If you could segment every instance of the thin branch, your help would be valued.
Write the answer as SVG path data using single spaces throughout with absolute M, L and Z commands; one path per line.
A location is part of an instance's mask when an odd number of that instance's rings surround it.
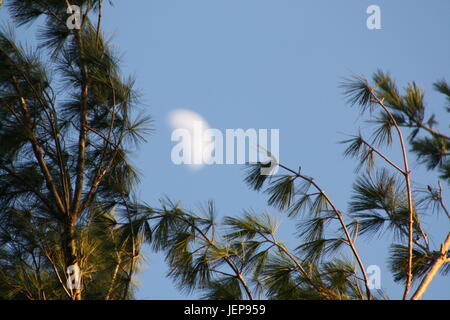
M 307 177 L 281 164 L 277 164 L 282 168 L 292 173 L 296 176 L 308 182 L 314 186 L 322 195 L 326 200 L 333 210 L 341 225 L 343 229 L 352 252 L 356 259 L 360 269 L 361 273 L 363 274 L 366 292 L 367 298 L 369 301 L 371 298 L 371 294 L 369 286 L 369 280 L 366 272 L 361 258 L 345 223 L 343 219 L 342 212 L 337 209 L 337 208 L 325 192 L 314 180 L 313 178 Z
M 355 281 L 355 286 L 357 290 L 358 294 L 362 301 L 364 299 L 363 296 L 363 294 L 360 287 L 359 283 L 359 279 L 356 273 L 356 269 L 355 272 L 353 274 Z
M 52 134 L 57 152 L 58 164 L 60 171 L 61 178 L 61 183 L 63 187 L 64 191 L 64 200 L 65 204 L 66 212 L 69 212 L 70 208 L 70 193 L 69 188 L 70 182 L 69 180 L 70 178 L 66 171 L 64 164 L 63 158 L 62 149 L 60 144 L 58 131 L 56 127 L 57 123 L 56 110 L 51 99 L 44 89 L 43 91 L 46 96 L 48 102 L 52 107 L 51 114 L 47 110 L 47 104 L 43 102 L 45 99 L 39 95 L 36 89 L 28 78 L 27 73 L 20 69 L 19 69 L 23 77 L 26 81 L 43 108 L 52 129 Z
M 219 271 L 221 270 L 211 269 L 212 272 L 215 272 L 223 275 L 229 277 L 236 277 L 236 276 L 225 272 Z
M 232 269 L 234 273 L 236 278 L 238 279 L 245 291 L 249 300 L 253 300 L 253 296 L 249 287 L 242 275 L 242 274 L 229 256 L 224 256 L 222 258 L 228 266 Z M 181 217 L 178 215 L 174 215 L 176 218 L 180 219 L 192 227 L 198 232 L 205 242 L 206 242 L 213 247 L 217 249 L 217 247 L 211 239 L 194 223 L 188 219 Z M 165 214 L 164 210 L 163 212 L 158 212 L 161 216 Z
M 51 258 L 46 250 L 43 250 L 44 255 L 45 255 L 52 266 L 52 267 L 54 271 L 57 276 L 58 280 L 65 292 L 71 300 L 73 298 L 71 294 L 67 289 L 59 274 L 58 270 L 55 264 Z
M 450 214 L 444 202 L 442 193 L 443 189 L 442 187 L 442 183 L 440 181 L 438 182 L 439 188 L 439 202 L 444 211 L 449 218 L 450 220 Z
M 410 118 L 410 120 L 412 120 L 417 124 L 415 125 L 402 124 L 399 126 L 409 128 L 419 128 L 423 129 L 432 135 L 438 137 L 442 138 L 446 140 L 450 140 L 450 136 L 448 136 L 436 130 L 431 128 L 420 122 L 414 121 L 415 120 Z
M 413 273 L 412 275 L 413 251 L 413 224 L 414 220 L 413 207 L 413 203 L 410 177 L 411 173 L 409 167 L 406 148 L 405 143 L 402 132 L 395 118 L 385 105 L 384 103 L 384 99 L 382 100 L 377 97 L 372 88 L 370 91 L 371 96 L 376 103 L 382 108 L 389 117 L 395 127 L 398 134 L 401 146 L 404 165 L 404 170 L 403 174 L 405 178 L 407 191 L 409 214 L 409 235 L 408 248 L 409 252 L 408 256 L 408 260 L 407 279 L 403 296 L 403 300 L 407 299 L 412 283 Z
M 62 213 L 65 212 L 65 209 L 58 192 L 55 183 L 42 153 L 41 147 L 36 138 L 33 131 L 34 126 L 31 117 L 27 103 L 21 92 L 17 79 L 13 76 L 11 79 L 16 91 L 19 96 L 20 101 L 22 110 L 22 114 L 27 124 L 30 135 L 29 140 L 32 146 L 33 151 L 36 159 L 44 175 L 46 182 L 48 188 L 55 200 L 58 208 Z
M 88 130 L 87 131 L 88 105 L 88 100 L 90 83 L 87 65 L 83 61 L 83 55 L 84 49 L 82 37 L 80 31 L 85 20 L 85 14 L 87 14 L 87 9 L 86 12 L 83 16 L 80 29 L 74 29 L 76 45 L 78 46 L 81 64 L 79 67 L 82 79 L 81 84 L 81 90 L 80 94 L 81 98 L 81 110 L 79 119 L 80 125 L 78 143 L 78 157 L 76 171 L 76 179 L 75 190 L 72 205 L 71 219 L 75 221 L 82 211 L 80 208 L 80 203 L 83 191 L 84 181 L 84 174 L 86 159 L 86 146 Z M 68 0 L 66 0 L 66 5 L 69 9 L 71 5 Z
M 34 193 L 46 206 L 49 211 L 56 215 L 57 215 L 55 209 L 52 205 L 48 198 L 43 195 L 42 193 L 37 190 L 34 189 L 26 180 L 21 177 L 12 169 L 7 167 L 0 163 L 0 168 L 4 170 L 10 174 L 10 175 L 15 177 L 16 179 L 20 180 L 21 183 L 28 187 L 30 192 Z
M 389 158 L 382 153 L 376 148 L 363 139 L 361 137 L 361 141 L 368 147 L 382 158 L 390 165 L 400 172 L 404 175 L 405 175 L 405 171 L 392 162 Z
M 129 208 L 128 202 L 126 200 L 124 196 L 123 199 L 124 203 L 127 213 L 128 222 L 130 225 L 131 232 L 132 250 L 132 259 L 130 264 L 130 268 L 128 273 L 128 277 L 123 295 L 123 300 L 127 299 L 130 284 L 132 280 L 132 278 L 134 271 L 135 258 L 137 257 L 136 250 L 136 243 L 135 239 L 136 235 L 133 226 L 133 222 L 131 219 L 131 214 Z
M 359 223 L 357 220 L 355 223 L 355 227 L 354 236 L 352 240 L 354 244 L 355 243 L 357 239 L 359 230 Z
M 117 259 L 117 263 L 112 276 L 111 283 L 106 296 L 105 295 L 105 300 L 109 300 L 116 281 L 117 275 L 122 262 L 121 260 L 122 260 L 120 255 L 119 253 L 119 249 L 116 247 L 114 234 L 114 230 L 111 230 L 111 238 L 114 244 L 114 250 L 116 254 Z M 122 249 L 125 243 L 124 242 L 121 249 Z
M 102 14 L 102 8 L 103 0 L 99 0 L 99 9 L 97 25 L 96 38 L 96 44 L 98 48 L 99 38 L 100 28 L 101 24 Z
M 82 211 L 88 206 L 93 197 L 94 193 L 98 186 L 113 164 L 120 149 L 119 147 L 122 142 L 124 135 L 123 131 L 120 136 L 118 144 L 114 144 L 111 140 L 112 135 L 115 122 L 116 114 L 116 95 L 114 87 L 111 78 L 109 78 L 112 90 L 113 106 L 111 113 L 112 118 L 107 137 L 102 133 L 90 127 L 88 129 L 100 136 L 105 142 L 107 144 L 109 144 L 115 148 L 112 156 L 110 160 L 103 171 L 101 169 L 106 159 L 106 145 L 103 151 L 100 163 L 98 167 L 97 171 L 90 189 L 87 194 L 82 201 L 81 210 Z
M 318 293 L 327 297 L 335 295 L 333 291 L 327 289 L 317 285 L 312 279 L 294 255 L 292 255 L 286 247 L 281 243 L 276 240 L 272 234 L 271 238 L 267 237 L 263 232 L 258 231 L 258 233 L 266 242 L 270 243 L 275 246 L 289 258 L 294 264 L 297 271 L 314 287 Z

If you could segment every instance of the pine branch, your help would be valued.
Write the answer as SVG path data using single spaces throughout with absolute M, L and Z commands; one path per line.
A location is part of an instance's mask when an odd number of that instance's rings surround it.
M 47 110 L 48 106 L 44 100 L 30 80 L 27 73 L 23 69 L 18 66 L 17 69 L 21 74 L 21 75 L 31 89 L 35 97 L 39 102 L 43 108 L 52 129 L 52 133 L 56 148 L 57 152 L 58 164 L 60 171 L 61 184 L 62 184 L 64 191 L 65 212 L 69 212 L 70 208 L 69 201 L 70 196 L 69 189 L 70 179 L 66 172 L 65 167 L 63 161 L 62 149 L 60 143 L 58 132 L 56 128 L 57 125 L 56 110 L 49 97 L 47 93 L 44 88 L 43 92 L 47 99 L 47 101 L 52 107 L 52 113 L 49 113 Z M 17 82 L 13 76 L 14 85 L 18 94 L 20 90 Z M 15 116 L 18 121 L 22 123 L 22 119 L 19 119 L 16 113 L 10 108 L 10 110 Z M 6 57 L 13 62 L 11 58 L 8 54 L 5 54 Z M 53 119 L 51 115 L 53 113 Z
M 81 211 L 83 211 L 91 202 L 95 192 L 105 175 L 106 175 L 116 159 L 119 150 L 120 150 L 119 146 L 122 142 L 124 133 L 122 131 L 118 144 L 113 143 L 111 140 L 112 135 L 116 117 L 116 94 L 111 78 L 109 77 L 110 84 L 111 84 L 113 103 L 113 110 L 111 111 L 112 117 L 107 138 L 100 132 L 92 128 L 88 127 L 88 128 L 104 139 L 105 143 L 110 145 L 115 148 L 113 154 L 105 168 L 106 169 L 101 170 L 103 164 L 106 159 L 106 153 L 107 149 L 105 145 L 99 166 L 90 189 L 82 202 Z
M 268 237 L 265 233 L 258 229 L 257 233 L 263 238 L 265 242 L 272 244 L 270 245 L 276 247 L 290 259 L 295 266 L 296 269 L 317 292 L 322 296 L 326 298 L 334 297 L 335 293 L 332 291 L 317 284 L 310 276 L 303 267 L 298 260 L 281 242 L 277 241 L 271 233 L 271 237 Z
M 54 206 L 51 203 L 45 196 L 44 194 L 34 188 L 24 179 L 18 175 L 16 171 L 3 165 L 4 164 L 0 163 L 0 168 L 5 171 L 12 176 L 19 180 L 22 185 L 28 186 L 30 192 L 34 193 L 45 205 L 49 211 L 53 213 L 55 216 L 59 216 L 55 210 Z
M 249 300 L 254 300 L 251 290 L 238 267 L 228 255 L 226 255 L 220 258 L 230 267 L 234 274 L 233 277 L 237 279 L 246 293 Z M 187 225 L 198 233 L 203 241 L 204 241 L 210 246 L 215 249 L 219 249 L 214 242 L 214 239 L 212 239 L 195 223 L 195 219 L 191 219 L 187 218 L 184 214 L 180 215 L 175 214 L 173 217 L 179 220 Z M 154 214 L 164 217 L 164 215 L 170 214 L 167 211 L 163 210 L 162 211 L 158 210 L 154 210 Z
M 450 262 L 450 258 L 447 257 L 449 251 L 450 243 L 450 232 L 447 236 L 446 240 L 442 243 L 441 248 L 439 255 L 435 258 L 433 263 L 430 269 L 422 281 L 414 294 L 411 299 L 414 300 L 420 300 L 430 284 L 435 277 L 438 273 L 442 266 L 447 263 Z
M 42 153 L 42 149 L 33 132 L 34 124 L 33 124 L 27 103 L 21 92 L 17 79 L 13 76 L 11 79 L 15 89 L 19 97 L 22 111 L 23 118 L 24 118 L 30 134 L 29 140 L 32 146 L 33 151 L 36 159 L 45 177 L 48 189 L 52 194 L 56 202 L 56 204 L 61 213 L 65 213 L 65 209 L 60 196 L 57 190 L 55 182 Z
M 435 137 L 439 137 L 448 140 L 446 141 L 450 141 L 450 136 L 448 136 L 436 130 L 429 127 L 422 123 L 417 123 L 417 127 L 425 130 Z
M 342 212 L 338 210 L 334 204 L 325 192 L 314 180 L 313 178 L 307 177 L 297 172 L 296 172 L 281 164 L 278 164 L 278 166 L 292 173 L 296 176 L 308 182 L 312 185 L 323 195 L 335 214 L 339 221 L 345 233 L 348 244 L 350 247 L 352 252 L 356 259 L 359 266 L 360 270 L 363 274 L 366 292 L 367 298 L 369 301 L 371 298 L 371 294 L 369 286 L 369 280 L 362 261 L 358 251 L 356 248 L 351 235 L 344 221 L 343 217 Z
M 392 123 L 396 129 L 400 141 L 402 152 L 404 167 L 403 174 L 405 178 L 406 184 L 409 212 L 409 239 L 408 243 L 409 253 L 408 264 L 407 279 L 403 296 L 403 300 L 407 299 L 412 283 L 412 276 L 413 242 L 413 221 L 414 223 L 413 205 L 410 176 L 411 174 L 408 161 L 406 148 L 405 143 L 402 132 L 395 118 L 385 105 L 384 100 L 377 97 L 372 88 L 370 90 L 371 99 L 377 103 L 391 119 Z
M 390 165 L 401 173 L 405 175 L 405 171 L 398 166 L 386 156 L 382 153 L 376 148 L 370 144 L 365 140 L 362 138 L 361 137 L 362 142 L 368 147 L 372 150 L 382 158 Z

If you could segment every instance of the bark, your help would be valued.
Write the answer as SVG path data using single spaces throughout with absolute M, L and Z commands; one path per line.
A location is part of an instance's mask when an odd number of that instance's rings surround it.
M 65 230 L 63 241 L 63 247 L 65 259 L 66 269 L 66 274 L 69 267 L 72 266 L 79 269 L 80 271 L 78 282 L 81 286 L 76 286 L 72 289 L 69 289 L 71 296 L 72 300 L 81 300 L 82 298 L 81 289 L 82 277 L 81 269 L 78 262 L 77 253 L 77 246 L 75 234 L 75 229 L 73 221 L 69 221 Z M 68 273 L 66 278 L 70 279 Z
M 441 246 L 441 250 L 439 256 L 435 258 L 431 268 L 423 279 L 419 286 L 414 294 L 411 299 L 414 300 L 420 300 L 430 284 L 444 264 L 450 261 L 450 258 L 447 257 L 450 245 L 450 232 L 445 241 Z

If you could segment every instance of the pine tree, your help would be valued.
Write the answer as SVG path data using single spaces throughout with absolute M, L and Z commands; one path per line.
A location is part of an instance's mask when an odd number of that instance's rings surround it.
M 17 28 L 42 18 L 37 35 L 39 48 L 26 49 L 15 40 L 13 28 L 0 31 L 0 262 L 0 297 L 14 299 L 37 299 L 128 298 L 132 296 L 131 278 L 138 268 L 140 246 L 145 238 L 145 221 L 130 210 L 131 196 L 139 177 L 126 156 L 143 141 L 148 130 L 149 117 L 134 117 L 139 103 L 132 79 L 125 79 L 120 75 L 119 60 L 101 31 L 102 0 L 61 1 L 57 0 L 11 0 L 5 4 Z

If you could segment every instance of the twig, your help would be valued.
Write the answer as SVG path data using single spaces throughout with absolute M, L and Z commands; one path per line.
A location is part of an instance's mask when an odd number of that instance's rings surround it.
M 373 146 L 363 139 L 361 137 L 361 141 L 368 147 L 382 158 L 389 164 L 400 172 L 404 175 L 405 175 L 405 171 L 395 164 L 386 156 Z
M 97 26 L 96 37 L 96 44 L 98 48 L 99 35 L 101 22 L 102 16 L 102 0 L 99 0 L 99 10 Z
M 439 201 L 441 206 L 446 214 L 449 218 L 450 220 L 450 214 L 444 202 L 442 194 L 443 188 L 442 189 L 442 184 L 439 180 L 438 184 L 439 186 Z
M 414 223 L 413 205 L 410 176 L 411 172 L 410 173 L 409 167 L 406 148 L 405 143 L 402 132 L 395 118 L 392 114 L 388 109 L 384 103 L 384 99 L 382 100 L 376 96 L 373 89 L 370 89 L 370 93 L 375 102 L 384 110 L 389 117 L 397 131 L 399 138 L 401 146 L 404 165 L 403 175 L 404 175 L 406 183 L 408 201 L 409 217 L 409 223 L 408 230 L 409 228 L 408 251 L 409 251 L 408 256 L 407 279 L 403 296 L 403 300 L 407 299 L 412 283 L 412 270 L 413 248 L 413 221 Z

